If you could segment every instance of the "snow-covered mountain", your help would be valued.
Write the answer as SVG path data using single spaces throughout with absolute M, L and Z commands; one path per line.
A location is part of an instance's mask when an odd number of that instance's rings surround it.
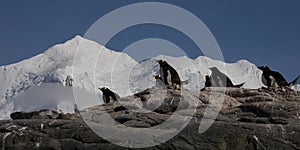
M 191 59 L 187 57 L 177 57 L 161 56 L 138 63 L 125 53 L 118 52 L 110 50 L 95 42 L 78 36 L 62 44 L 55 45 L 43 53 L 18 63 L 0 67 L 0 114 L 4 116 L 15 110 L 16 101 L 14 99 L 32 87 L 47 83 L 55 83 L 63 85 L 66 78 L 69 74 L 74 80 L 73 87 L 102 95 L 96 88 L 105 86 L 110 88 L 121 96 L 129 95 L 155 85 L 152 75 L 158 73 L 159 67 L 153 60 L 158 58 L 165 60 L 177 70 L 182 80 L 190 79 L 190 83 L 184 87 L 191 90 L 198 90 L 204 87 L 204 76 L 210 74 L 209 67 L 214 66 L 219 67 L 222 72 L 225 72 L 224 64 L 226 68 L 226 73 L 232 80 L 234 84 L 245 82 L 244 88 L 258 88 L 262 86 L 261 77 L 262 72 L 253 64 L 245 60 L 237 61 L 239 62 L 229 64 L 202 56 L 195 59 Z M 56 99 L 55 103 L 50 105 L 57 105 Z M 20 106 L 17 109 L 22 110 Z

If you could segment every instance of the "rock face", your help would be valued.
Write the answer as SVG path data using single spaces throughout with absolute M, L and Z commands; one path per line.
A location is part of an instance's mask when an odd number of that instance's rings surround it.
M 292 91 L 270 91 L 265 89 L 253 90 L 228 88 L 224 91 L 211 88 L 197 93 L 188 91 L 168 90 L 164 92 L 160 89 L 152 88 L 140 93 L 120 99 L 119 101 L 99 106 L 95 106 L 84 110 L 79 114 L 62 114 L 54 111 L 44 110 L 29 113 L 19 112 L 11 114 L 12 120 L 0 121 L 0 127 L 1 149 L 130 149 L 112 144 L 99 136 L 92 131 L 87 124 L 104 123 L 102 117 L 106 112 L 114 119 L 113 124 L 122 124 L 129 127 L 140 128 L 147 128 L 154 127 L 163 123 L 168 119 L 176 112 L 186 115 L 190 115 L 192 119 L 184 129 L 174 137 L 166 142 L 146 149 L 222 149 L 245 150 L 268 149 L 300 149 L 300 93 Z M 224 97 L 220 112 L 212 125 L 206 132 L 200 134 L 198 130 L 206 110 L 210 104 L 214 102 L 214 97 L 218 97 L 222 94 Z M 197 109 L 193 114 L 187 113 L 189 109 Z M 120 146 L 125 141 L 118 141 Z M 193 105 L 193 101 L 197 101 L 197 105 Z M 153 96 L 154 93 L 160 93 Z M 151 136 L 150 132 L 147 136 Z M 129 132 L 125 130 L 124 133 Z
M 13 120 L 20 119 L 57 119 L 59 115 L 59 113 L 55 111 L 49 110 L 41 110 L 37 112 L 15 112 L 10 115 Z

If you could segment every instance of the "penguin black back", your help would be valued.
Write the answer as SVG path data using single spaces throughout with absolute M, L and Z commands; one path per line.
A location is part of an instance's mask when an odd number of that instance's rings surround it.
M 278 72 L 274 71 L 273 71 L 267 66 L 262 66 L 257 68 L 259 68 L 259 69 L 263 71 L 262 77 L 262 81 L 266 86 L 271 87 L 273 87 L 271 86 L 275 84 L 273 82 L 272 84 L 272 79 L 275 80 L 277 86 L 280 87 L 287 87 L 287 86 L 289 87 L 295 85 L 298 80 L 300 76 L 296 77 L 292 82 L 288 83 L 286 79 L 283 76 L 283 75 Z
M 283 86 L 288 86 L 289 84 L 285 78 L 284 79 L 283 75 L 278 72 L 270 70 L 271 69 L 267 66 L 266 66 L 257 67 L 263 71 L 263 74 L 262 75 L 265 83 L 264 84 L 269 87 L 271 86 L 271 81 L 272 83 L 270 76 L 272 76 L 275 80 L 278 85 L 278 86 L 282 87 Z
M 212 85 L 211 81 L 211 77 L 208 75 L 206 75 L 205 78 L 205 87 L 211 87 Z
M 234 87 L 238 88 L 244 85 L 244 83 L 242 83 L 238 85 L 234 85 L 230 79 L 230 78 L 220 71 L 219 70 L 218 68 L 214 67 L 210 68 L 208 69 L 210 69 L 212 73 L 210 77 L 211 85 L 211 86 L 218 87 Z

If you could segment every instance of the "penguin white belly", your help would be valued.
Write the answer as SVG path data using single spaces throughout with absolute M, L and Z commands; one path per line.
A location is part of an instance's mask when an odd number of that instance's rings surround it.
M 210 78 L 210 80 L 212 87 L 217 87 L 218 85 L 217 86 L 217 82 L 214 78 Z
M 161 77 L 163 82 L 165 82 L 164 77 L 164 71 L 162 67 L 160 67 L 160 77 Z
M 275 89 L 277 89 L 279 86 L 276 81 L 274 77 L 272 76 L 268 77 L 271 79 L 271 87 Z
M 266 78 L 263 76 L 262 77 L 262 83 L 267 86 L 268 83 L 267 82 Z
M 172 76 L 170 71 L 168 69 L 167 74 L 167 83 L 170 85 L 172 85 L 172 79 L 171 81 Z
M 217 76 L 218 82 L 218 86 L 221 87 L 225 87 L 226 85 L 225 81 L 221 79 L 223 78 L 219 77 L 221 76 Z

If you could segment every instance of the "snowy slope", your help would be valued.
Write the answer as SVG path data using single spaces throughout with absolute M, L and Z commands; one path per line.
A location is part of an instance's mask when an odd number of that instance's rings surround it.
M 76 87 L 84 89 L 88 91 L 94 91 L 96 87 L 94 81 L 94 71 L 95 69 L 96 81 L 101 81 L 102 85 L 108 84 L 110 77 L 110 71 L 114 64 L 111 63 L 107 60 L 112 60 L 119 56 L 121 65 L 117 65 L 117 68 L 121 71 L 126 69 L 126 65 L 136 64 L 136 62 L 130 57 L 125 54 L 109 50 L 95 42 L 84 39 L 79 36 L 77 36 L 63 44 L 56 45 L 50 48 L 45 52 L 29 59 L 20 62 L 15 64 L 0 67 L 0 114 L 9 114 L 14 108 L 14 104 L 13 99 L 21 92 L 26 91 L 29 87 L 41 85 L 43 83 L 53 83 L 64 84 L 64 80 L 67 75 L 73 75 L 74 60 L 76 52 L 78 51 L 76 63 L 76 76 L 73 77 L 75 81 L 73 85 Z M 95 54 L 100 52 L 102 57 L 98 61 L 96 69 L 90 64 L 95 64 Z M 86 69 L 91 68 L 93 69 Z
M 73 87 L 102 95 L 96 88 L 105 86 L 110 88 L 121 96 L 129 95 L 156 85 L 152 75 L 158 72 L 159 68 L 158 64 L 154 62 L 154 59 L 161 59 L 165 60 L 177 70 L 182 80 L 190 79 L 190 84 L 184 86 L 185 88 L 196 91 L 204 87 L 204 76 L 211 73 L 207 67 L 216 66 L 222 68 L 221 71 L 225 72 L 225 69 L 221 67 L 225 65 L 226 69 L 226 73 L 232 80 L 235 85 L 246 81 L 244 88 L 258 88 L 262 86 L 261 79 L 261 71 L 253 64 L 245 60 L 238 61 L 237 63 L 228 64 L 205 57 L 201 56 L 196 59 L 192 59 L 185 57 L 181 57 L 157 56 L 157 58 L 149 59 L 142 62 L 138 63 L 125 53 L 116 52 L 108 49 L 97 43 L 83 38 L 79 35 L 63 44 L 56 45 L 50 48 L 45 52 L 29 59 L 20 62 L 15 64 L 0 67 L 0 115 L 6 115 L 15 110 L 18 105 L 18 110 L 22 110 L 22 106 L 16 103 L 20 103 L 20 99 L 14 101 L 22 92 L 27 91 L 29 87 L 38 86 L 44 83 L 57 83 L 62 85 L 67 75 L 71 75 L 74 80 Z M 53 103 L 47 103 L 52 106 L 60 104 L 59 100 L 53 100 Z M 30 109 L 26 107 L 27 112 Z
M 53 83 L 47 83 L 39 86 L 33 86 L 29 88 L 26 91 L 19 94 L 13 99 L 14 105 L 14 111 L 26 111 L 28 112 L 33 111 L 37 111 L 43 109 L 47 109 L 60 110 L 64 112 L 74 112 L 74 107 L 75 101 L 78 108 L 81 109 L 94 106 L 102 103 L 98 98 L 99 95 L 96 93 L 88 92 L 88 91 L 77 88 L 68 87 Z M 76 101 L 73 94 L 76 91 L 80 97 L 76 97 Z

